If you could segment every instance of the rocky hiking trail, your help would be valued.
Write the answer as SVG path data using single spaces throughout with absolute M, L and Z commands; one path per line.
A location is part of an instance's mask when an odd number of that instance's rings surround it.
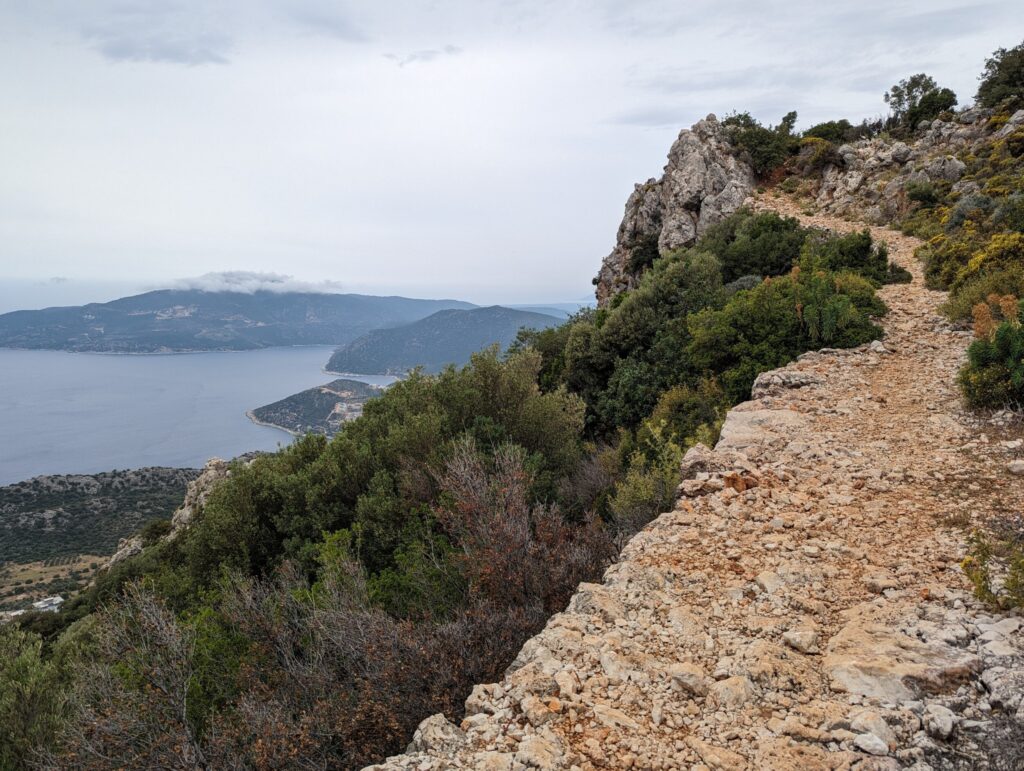
M 884 340 L 854 350 L 814 352 L 757 379 L 751 399 L 731 410 L 716 448 L 693 447 L 684 460 L 680 500 L 630 541 L 601 584 L 582 584 L 568 607 L 526 644 L 501 683 L 476 686 L 459 727 L 436 715 L 422 723 L 408 752 L 371 768 L 398 769 L 781 769 L 1015 768 L 997 759 L 1000 726 L 1024 719 L 1024 634 L 1019 616 L 993 613 L 974 599 L 960 567 L 968 527 L 995 511 L 1021 511 L 1024 486 L 1006 468 L 1021 453 L 1020 430 L 987 424 L 963 410 L 954 382 L 971 334 L 952 329 L 937 312 L 945 294 L 926 290 L 914 251 L 920 241 L 883 227 L 871 227 L 872 235 L 889 244 L 891 258 L 913 272 L 913 283 L 882 288 L 888 310 Z M 753 202 L 813 225 L 847 232 L 865 225 L 832 217 L 802 215 L 800 205 L 769 193 Z

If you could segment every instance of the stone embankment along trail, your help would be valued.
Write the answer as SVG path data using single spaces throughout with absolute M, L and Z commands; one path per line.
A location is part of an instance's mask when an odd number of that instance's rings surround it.
M 423 722 L 407 754 L 392 758 L 374 769 L 800 769 L 946 768 L 956 756 L 969 768 L 985 768 L 986 732 L 1000 712 L 1024 718 L 1024 647 L 1018 618 L 989 614 L 972 599 L 958 566 L 964 538 L 953 523 L 1022 504 L 1022 491 L 1004 471 L 1015 443 L 984 440 L 960 405 L 954 381 L 970 335 L 951 329 L 936 312 L 945 296 L 926 290 L 913 252 L 919 241 L 877 226 L 872 235 L 889 243 L 891 258 L 913 272 L 913 284 L 886 286 L 885 341 L 849 351 L 820 351 L 759 378 L 751 400 L 731 410 L 715 451 L 697 447 L 686 456 L 680 502 L 634 538 L 600 584 L 582 585 L 568 607 L 527 643 L 501 683 L 477 686 L 467 701 L 467 715 L 458 728 L 437 715 Z M 753 203 L 843 232 L 864 226 L 831 218 L 800 215 L 799 207 L 784 198 L 766 197 Z

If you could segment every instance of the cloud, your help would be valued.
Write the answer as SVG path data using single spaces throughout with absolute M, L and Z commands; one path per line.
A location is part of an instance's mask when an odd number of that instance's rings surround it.
M 303 3 L 292 3 L 287 12 L 289 17 L 292 21 L 309 30 L 347 42 L 359 43 L 366 42 L 370 39 L 364 30 L 348 14 L 343 12 L 334 5 L 325 5 L 314 0 L 309 0 Z
M 398 67 L 404 67 L 409 64 L 430 62 L 445 56 L 452 56 L 460 54 L 464 51 L 459 47 L 448 44 L 439 49 L 425 49 L 414 51 L 408 54 L 400 56 L 392 53 L 384 54 L 384 57 L 397 63 Z
M 302 292 L 324 294 L 337 294 L 343 291 L 342 284 L 333 281 L 311 282 L 298 280 L 289 275 L 267 272 L 245 271 L 210 272 L 197 277 L 181 279 L 173 283 L 172 288 L 182 290 L 195 290 L 211 292 L 232 292 L 250 294 L 260 291 L 280 293 Z
M 103 57 L 116 62 L 147 62 L 181 64 L 194 66 L 208 64 L 227 64 L 233 38 L 223 30 L 223 24 L 201 8 L 186 8 L 173 3 L 136 2 L 116 6 L 101 20 L 85 26 L 81 34 Z
M 611 124 L 652 128 L 677 127 L 684 125 L 688 116 L 687 110 L 681 108 L 669 106 L 651 105 L 621 112 L 609 118 L 607 122 Z

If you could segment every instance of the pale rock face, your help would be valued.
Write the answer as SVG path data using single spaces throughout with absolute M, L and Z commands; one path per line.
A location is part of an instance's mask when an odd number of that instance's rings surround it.
M 945 740 L 952 735 L 957 721 L 954 713 L 948 708 L 938 704 L 930 704 L 926 707 L 923 721 L 926 731 L 933 737 Z
M 427 718 L 420 723 L 406 752 L 442 752 L 459 746 L 463 740 L 464 736 L 463 732 L 447 720 L 444 715 L 439 713 Z
M 629 268 L 629 259 L 634 247 L 646 240 L 656 238 L 659 251 L 664 252 L 690 246 L 711 226 L 737 210 L 754 189 L 754 177 L 749 165 L 736 157 L 725 130 L 713 114 L 682 132 L 670 150 L 663 176 L 637 185 L 627 202 L 624 216 L 618 230 L 615 248 L 604 260 L 596 281 L 598 305 L 603 306 L 617 293 L 635 286 L 640 277 Z
M 121 562 L 137 555 L 143 551 L 143 541 L 140 535 L 133 535 L 128 538 L 119 541 L 117 550 L 104 567 L 108 569 Z
M 734 676 L 714 683 L 709 689 L 709 698 L 719 709 L 734 710 L 739 708 L 755 697 L 756 691 L 754 686 L 750 679 L 744 676 Z
M 162 538 L 168 541 L 175 539 L 189 524 L 197 512 L 201 511 L 210 492 L 217 482 L 229 475 L 229 463 L 218 458 L 214 458 L 208 461 L 201 474 L 188 485 L 183 503 L 173 514 L 171 520 L 171 530 Z M 141 535 L 135 534 L 119 542 L 117 550 L 100 570 L 108 570 L 119 563 L 136 556 L 144 551 L 144 543 Z
M 900 141 L 892 142 L 880 137 L 863 140 L 841 146 L 836 153 L 842 160 L 841 165 L 829 165 L 823 171 L 819 184 L 816 205 L 820 210 L 829 214 L 861 217 L 872 223 L 887 223 L 903 214 L 909 206 L 906 190 L 909 185 L 945 182 L 960 184 L 967 167 L 955 155 L 988 138 L 985 127 L 991 112 L 975 108 L 961 113 L 952 121 L 931 120 L 920 136 L 910 143 Z
M 166 538 L 173 541 L 189 524 L 195 515 L 203 508 L 209 495 L 216 483 L 225 478 L 229 475 L 229 463 L 219 458 L 213 458 L 207 462 L 200 476 L 190 483 L 187 489 L 185 498 L 182 504 L 174 513 L 171 520 L 171 529 Z

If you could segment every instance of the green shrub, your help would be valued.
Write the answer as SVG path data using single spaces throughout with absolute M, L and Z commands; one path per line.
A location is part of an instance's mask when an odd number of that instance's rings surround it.
M 797 117 L 795 112 L 788 113 L 777 127 L 767 127 L 745 112 L 730 115 L 723 120 L 723 124 L 727 129 L 732 142 L 750 164 L 757 176 L 763 178 L 781 166 L 796 149 L 796 140 L 792 133 Z
M 987 60 L 981 77 L 976 99 L 981 106 L 992 108 L 1003 105 L 1007 110 L 1018 109 L 1024 102 L 1024 43 L 1010 49 L 1000 48 Z
M 171 529 L 171 519 L 158 519 L 151 521 L 144 526 L 139 533 L 145 546 L 150 546 L 169 533 Z
M 884 95 L 884 100 L 892 108 L 891 127 L 906 131 L 913 131 L 921 121 L 930 120 L 936 117 L 941 113 L 952 109 L 956 103 L 956 94 L 947 88 L 940 88 L 933 78 L 923 73 L 919 73 L 902 80 L 890 88 Z
M 1024 606 L 1024 517 L 1018 513 L 1003 513 L 986 522 L 984 527 L 974 531 L 968 539 L 968 555 L 961 564 L 962 568 L 974 587 L 975 594 L 986 603 L 1005 609 Z
M 806 271 L 825 270 L 836 272 L 843 271 L 852 271 L 860 274 L 880 285 L 885 282 L 889 275 L 888 251 L 885 245 L 874 243 L 869 231 L 865 231 L 851 233 L 841 236 L 821 235 L 808 239 L 803 248 L 800 261 L 801 269 Z
M 953 321 L 964 321 L 971 318 L 972 310 L 977 304 L 985 302 L 987 298 L 994 294 L 999 296 L 1010 295 L 1024 298 L 1024 265 L 1012 265 L 1002 269 L 984 273 L 962 284 L 956 293 L 950 295 L 947 301 L 942 307 L 943 313 Z
M 59 723 L 64 700 L 57 666 L 43 658 L 42 642 L 38 636 L 20 629 L 15 623 L 0 624 L 0 770 L 29 768 L 36 758 L 35 752 L 51 742 L 55 728 Z
M 992 216 L 992 224 L 997 227 L 1024 233 L 1024 194 L 1018 193 L 1010 196 L 1001 202 L 994 210 Z
M 819 173 L 826 167 L 830 165 L 842 165 L 842 160 L 832 142 L 818 137 L 805 137 L 798 142 L 798 151 L 793 163 L 798 173 L 805 175 Z
M 938 203 L 940 196 L 934 185 L 930 182 L 915 182 L 907 185 L 905 191 L 908 199 L 920 204 L 925 207 L 931 207 Z
M 723 282 L 733 282 L 745 276 L 772 276 L 787 273 L 798 256 L 807 236 L 807 230 L 801 227 L 795 219 L 781 216 L 773 212 L 754 212 L 748 208 L 744 208 L 708 229 L 700 243 L 700 248 L 715 255 L 720 263 Z
M 679 466 L 683 456 L 683 448 L 667 436 L 666 427 L 660 422 L 649 421 L 645 424 L 646 434 L 646 452 L 638 449 L 630 455 L 625 476 L 616 486 L 616 490 L 609 503 L 609 510 L 616 529 L 618 541 L 622 544 L 659 514 L 671 508 L 679 481 Z
M 826 142 L 838 144 L 846 141 L 850 141 L 854 128 L 847 119 L 841 119 L 837 121 L 830 121 L 817 124 L 806 130 L 803 134 L 803 138 L 815 138 L 827 141 Z
M 959 383 L 968 404 L 976 408 L 999 408 L 1024 404 L 1024 329 L 1020 322 L 1020 308 L 1015 298 L 999 298 L 1004 317 L 1003 321 L 998 321 L 999 307 L 994 308 L 988 303 L 980 303 L 974 307 L 975 333 L 977 339 L 968 347 L 968 363 L 960 370 Z M 1016 306 L 1017 313 L 1015 317 L 1006 314 L 1007 306 Z
M 644 237 L 631 248 L 629 257 L 627 261 L 627 266 L 630 273 L 634 274 L 638 274 L 652 266 L 655 261 L 660 255 L 658 244 L 658 234 L 652 234 Z
M 873 286 L 865 279 L 854 274 L 835 275 L 822 271 L 809 272 L 795 269 L 791 275 L 766 280 L 753 290 L 738 293 L 720 310 L 707 309 L 691 316 L 688 322 L 693 340 L 689 348 L 690 359 L 700 371 L 718 373 L 718 379 L 730 401 L 737 402 L 747 397 L 756 376 L 762 372 L 782 366 L 803 352 L 821 347 L 852 347 L 878 338 L 882 332 L 870 319 L 884 312 L 884 307 L 874 294 Z

